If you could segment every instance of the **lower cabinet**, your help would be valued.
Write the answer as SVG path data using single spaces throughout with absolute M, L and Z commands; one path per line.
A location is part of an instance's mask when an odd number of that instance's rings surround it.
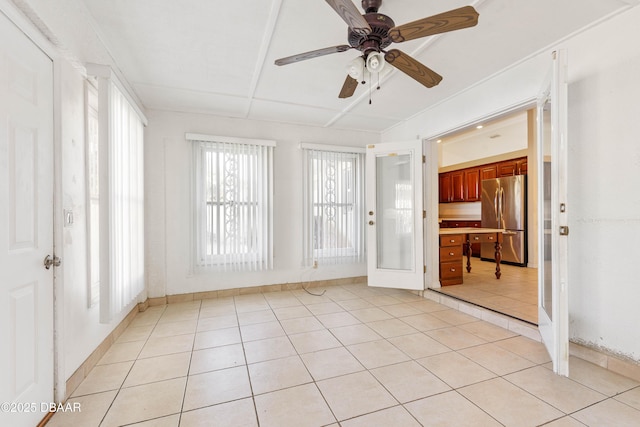
M 440 224 L 440 228 L 448 228 L 471 227 L 481 227 L 481 221 L 464 221 L 446 220 L 442 220 Z M 471 242 L 472 256 L 475 257 L 480 257 L 481 244 Z M 464 247 L 462 255 L 466 257 L 466 247 Z
M 442 286 L 454 285 L 463 283 L 463 275 L 462 248 L 464 235 L 460 234 L 460 235 L 455 234 L 453 235 L 440 235 L 440 257 L 439 261 L 440 273 L 440 282 Z

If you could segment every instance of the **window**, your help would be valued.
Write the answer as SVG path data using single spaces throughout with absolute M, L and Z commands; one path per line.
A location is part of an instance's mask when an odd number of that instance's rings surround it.
M 88 203 L 90 207 L 89 231 L 91 266 L 90 279 L 94 280 L 93 274 L 94 262 L 98 261 L 100 321 L 108 324 L 134 303 L 145 288 L 144 233 L 144 159 L 143 154 L 145 117 L 109 67 L 89 64 L 87 68 L 88 74 L 97 77 L 98 87 L 98 124 L 92 116 L 90 107 L 88 135 Z M 97 151 L 93 140 L 96 124 L 99 137 Z M 99 231 L 95 237 L 94 222 L 97 218 Z M 95 251 L 99 251 L 99 257 L 95 260 Z
M 194 247 L 193 252 L 196 269 L 207 268 L 234 271 L 258 271 L 273 268 L 272 219 L 273 180 L 272 175 L 274 141 L 252 140 L 191 134 L 186 135 L 193 145 L 194 177 L 193 181 L 194 221 Z
M 327 264 L 364 261 L 365 252 L 364 207 L 364 149 L 306 144 L 302 144 L 304 159 L 304 263 L 311 266 L 315 262 Z

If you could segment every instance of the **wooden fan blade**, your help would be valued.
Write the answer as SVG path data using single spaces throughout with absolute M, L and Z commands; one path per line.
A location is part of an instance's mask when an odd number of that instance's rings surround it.
M 408 55 L 396 49 L 392 49 L 385 54 L 385 60 L 389 63 L 428 88 L 435 86 L 442 80 L 442 76 L 422 64 Z
M 351 0 L 325 0 L 342 18 L 353 32 L 361 36 L 365 36 L 371 33 L 372 29 L 364 17 L 360 13 Z
M 398 26 L 389 30 L 389 35 L 394 42 L 402 42 L 432 35 L 471 27 L 477 25 L 479 14 L 471 5 L 460 8 Z
M 275 60 L 276 65 L 280 66 L 289 64 L 330 54 L 344 52 L 352 48 L 351 46 L 347 45 L 341 45 L 337 46 L 315 50 L 291 56 Z
M 340 98 L 347 98 L 351 97 L 354 93 L 358 85 L 358 81 L 355 79 L 348 75 L 347 76 L 340 92 L 339 97 Z

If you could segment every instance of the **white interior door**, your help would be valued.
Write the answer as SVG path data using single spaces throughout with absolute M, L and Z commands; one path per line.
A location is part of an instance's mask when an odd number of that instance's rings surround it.
M 0 402 L 3 406 L 0 412 L 0 426 L 35 426 L 44 416 L 41 403 L 53 402 L 53 269 L 46 270 L 43 264 L 46 255 L 53 255 L 53 84 L 52 61 L 0 12 L 0 79 L 0 338 Z
M 385 287 L 418 290 L 424 290 L 423 225 L 422 154 L 422 141 L 399 143 L 386 143 L 368 147 L 366 157 L 366 195 L 367 246 L 368 282 L 369 286 Z
M 568 342 L 568 284 L 567 237 L 568 233 L 567 218 L 568 207 L 567 197 L 567 71 L 566 52 L 561 50 L 553 53 L 552 69 L 538 100 L 538 146 L 539 198 L 538 202 L 539 228 L 539 290 L 538 294 L 539 316 L 539 329 L 544 342 L 553 361 L 553 370 L 558 374 L 568 376 L 569 347 Z

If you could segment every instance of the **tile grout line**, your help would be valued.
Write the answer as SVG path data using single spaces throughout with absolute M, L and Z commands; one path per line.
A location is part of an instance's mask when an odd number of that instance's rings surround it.
M 491 338 L 487 339 L 475 332 L 465 330 L 462 326 L 474 323 L 486 323 L 504 329 L 504 328 L 482 319 L 477 318 L 469 323 L 453 324 L 432 314 L 418 309 L 421 314 L 397 315 L 387 311 L 384 307 L 390 307 L 396 305 L 406 305 L 413 308 L 410 301 L 405 301 L 399 300 L 390 304 L 379 305 L 376 303 L 371 303 L 369 300 L 376 297 L 385 296 L 393 297 L 392 293 L 388 293 L 382 292 L 377 295 L 371 295 L 364 292 L 351 292 L 352 289 L 345 288 L 341 285 L 338 287 L 343 291 L 351 293 L 355 297 L 344 300 L 335 300 L 330 296 L 326 297 L 332 302 L 342 309 L 338 312 L 317 314 L 310 310 L 308 306 L 316 304 L 305 302 L 298 297 L 291 291 L 281 291 L 290 293 L 300 305 L 288 306 L 278 306 L 274 299 L 273 302 L 263 294 L 259 294 L 266 304 L 270 313 L 274 316 L 279 326 L 283 331 L 288 343 L 294 349 L 296 357 L 300 360 L 311 380 L 311 382 L 281 388 L 262 393 L 259 396 L 281 391 L 304 385 L 313 383 L 316 389 L 322 397 L 325 404 L 338 424 L 345 421 L 387 410 L 391 408 L 402 407 L 414 419 L 420 423 L 414 414 L 404 406 L 410 403 L 415 402 L 453 391 L 491 418 L 497 421 L 494 417 L 485 410 L 465 396 L 459 390 L 479 384 L 497 379 L 501 379 L 542 403 L 561 412 L 563 416 L 557 418 L 569 417 L 573 419 L 572 415 L 596 405 L 609 400 L 613 400 L 637 411 L 635 407 L 615 398 L 620 395 L 636 389 L 640 389 L 640 385 L 636 385 L 626 390 L 621 391 L 611 396 L 600 392 L 593 388 L 576 380 L 568 378 L 573 382 L 589 389 L 593 391 L 605 395 L 603 398 L 584 407 L 576 410 L 570 413 L 566 413 L 551 403 L 506 378 L 507 376 L 539 367 L 549 369 L 544 366 L 549 362 L 544 362 L 540 363 L 512 351 L 508 348 L 500 346 L 506 352 L 534 364 L 532 366 L 518 369 L 501 375 L 495 372 L 465 355 L 459 352 L 466 349 L 487 345 L 496 345 L 501 342 L 520 337 L 526 338 L 527 336 L 505 329 L 514 334 L 514 336 L 495 339 Z M 386 408 L 381 408 L 340 421 L 329 404 L 326 397 L 318 385 L 319 381 L 331 380 L 353 374 L 353 373 L 342 374 L 320 380 L 316 380 L 309 369 L 302 356 L 308 353 L 314 353 L 334 348 L 342 348 L 364 368 L 364 370 L 355 372 L 367 372 L 376 382 L 382 389 L 392 397 L 396 404 Z M 459 349 L 453 349 L 436 339 L 440 344 L 449 349 L 451 353 L 455 353 L 491 372 L 495 377 L 470 384 L 466 384 L 457 388 L 450 385 L 442 378 L 425 366 L 418 362 L 419 357 L 415 358 L 392 342 L 389 339 L 418 334 L 432 338 L 426 332 L 415 328 L 410 324 L 403 320 L 403 318 L 427 314 L 451 326 L 432 329 L 428 330 L 438 330 L 448 328 L 456 328 L 481 339 L 486 342 L 482 344 L 473 345 Z M 378 377 L 371 371 L 382 367 L 398 365 L 411 362 L 415 363 L 452 389 L 444 391 L 402 403 Z M 382 341 L 388 344 L 394 349 L 410 359 L 409 360 L 396 362 L 373 368 L 366 368 L 358 358 L 338 337 L 332 329 L 337 329 L 343 327 L 356 326 L 363 325 L 381 337 L 375 340 L 358 343 L 350 344 L 350 346 L 371 342 Z M 281 323 L 285 320 L 291 320 L 307 318 L 312 318 L 323 327 L 317 331 L 326 331 L 341 345 L 337 347 L 324 348 L 305 353 L 300 353 L 291 339 L 293 335 L 315 332 L 315 330 L 295 333 L 288 333 Z M 375 308 L 387 314 L 392 318 L 386 320 L 398 320 L 412 328 L 416 329 L 416 332 L 390 336 L 389 337 L 383 336 L 368 325 L 376 321 L 365 322 L 351 313 L 360 309 L 347 309 L 339 303 L 342 302 L 357 299 L 373 304 L 371 308 Z M 139 360 L 144 360 L 148 358 L 139 358 L 145 347 L 160 324 L 162 317 L 167 313 L 167 307 L 166 305 L 158 318 L 154 323 L 147 337 L 143 341 L 144 343 L 138 352 L 136 357 L 124 377 L 105 413 L 100 420 L 100 425 L 104 422 L 121 392 L 124 388 L 125 383 L 132 373 L 134 368 Z M 254 415 L 258 426 L 260 426 L 260 418 L 257 409 L 254 387 L 250 374 L 242 328 L 240 324 L 240 313 L 238 311 L 238 305 L 237 296 L 232 296 L 235 319 L 237 326 L 243 353 L 246 374 L 249 381 L 249 386 L 254 407 Z M 186 402 L 186 396 L 197 339 L 199 333 L 209 332 L 205 331 L 198 332 L 198 328 L 200 324 L 204 303 L 201 299 L 198 304 L 198 315 L 196 323 L 196 329 L 191 347 L 181 407 L 178 417 L 178 421 L 181 422 L 184 411 L 184 406 Z M 318 316 L 322 316 L 326 314 L 335 314 L 338 313 L 346 313 L 358 320 L 358 324 L 338 326 L 330 328 L 322 322 Z M 280 308 L 290 308 L 292 307 L 303 307 L 311 314 L 307 316 L 295 317 L 288 319 L 280 319 L 275 311 Z M 193 409 L 193 411 L 220 405 L 245 399 L 246 398 L 239 398 L 228 401 Z M 162 418 L 168 415 L 164 415 L 143 420 L 137 421 L 133 424 Z M 255 363 L 253 364 L 284 359 L 286 357 L 278 357 Z M 253 323 L 244 326 L 256 325 L 269 323 L 271 321 L 262 321 Z M 204 349 L 224 347 L 232 344 L 225 344 L 223 345 L 215 345 Z M 454 308 L 444 305 L 442 312 L 456 309 Z M 233 367 L 226 367 L 211 370 L 206 372 L 220 371 Z M 93 394 L 98 394 L 103 392 L 98 392 L 74 397 L 75 398 L 89 396 Z M 261 341 L 270 338 L 261 338 L 253 341 Z M 153 381 L 150 383 L 139 384 L 141 385 L 152 384 L 157 381 Z M 248 314 L 256 311 L 247 311 Z M 460 314 L 471 315 L 463 312 Z M 135 326 L 129 325 L 128 329 Z M 445 354 L 450 352 L 445 352 L 440 354 Z M 440 303 L 433 302 L 435 305 Z M 555 421 L 551 420 L 546 423 Z M 172 416 L 177 414 L 169 414 Z

